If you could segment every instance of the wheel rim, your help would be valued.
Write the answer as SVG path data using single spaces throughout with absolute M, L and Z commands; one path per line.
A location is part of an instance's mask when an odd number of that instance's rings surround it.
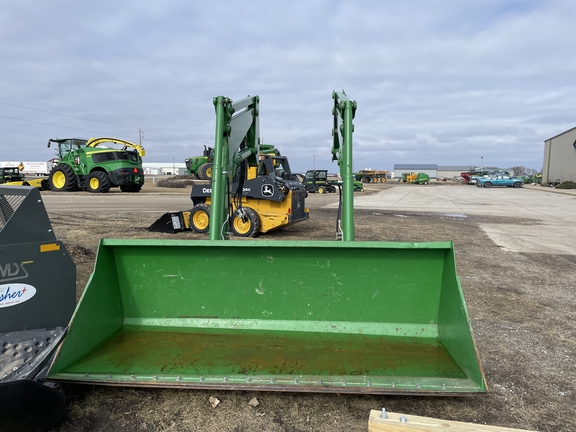
M 99 180 L 95 177 L 94 177 L 90 179 L 89 184 L 90 188 L 94 190 L 96 190 L 98 189 L 100 184 Z
M 66 182 L 66 176 L 60 171 L 53 173 L 52 181 L 55 187 L 59 189 L 63 188 L 65 186 Z
M 205 173 L 208 178 L 212 178 L 212 167 L 208 167 L 207 169 L 206 167 Z
M 207 228 L 209 224 L 209 217 L 207 213 L 203 211 L 197 211 L 193 216 L 192 220 L 194 225 L 197 229 L 203 230 Z
M 246 222 L 243 222 L 242 218 L 238 217 L 235 217 L 233 223 L 234 230 L 240 235 L 244 235 L 248 233 L 251 229 L 252 225 L 250 219 L 249 220 L 248 218 Z
M 324 188 L 320 187 L 318 190 L 319 193 L 322 194 L 324 193 Z

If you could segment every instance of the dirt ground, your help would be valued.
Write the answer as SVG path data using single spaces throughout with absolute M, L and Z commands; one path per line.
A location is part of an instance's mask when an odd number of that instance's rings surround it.
M 64 384 L 68 402 L 68 418 L 56 431 L 278 431 L 366 431 L 370 410 L 384 407 L 389 411 L 468 422 L 542 431 L 576 432 L 576 314 L 575 310 L 576 260 L 575 256 L 502 252 L 479 228 L 480 223 L 509 223 L 509 221 L 491 217 L 452 217 L 436 214 L 359 210 L 355 212 L 356 240 L 399 241 L 415 242 L 452 240 L 455 244 L 457 271 L 465 296 L 478 350 L 490 392 L 488 396 L 456 398 L 452 397 L 392 396 L 184 390 L 140 389 Z M 99 238 L 158 238 L 203 239 L 207 236 L 192 233 L 168 234 L 150 233 L 145 229 L 161 214 L 141 213 L 90 214 L 51 212 L 50 216 L 56 235 L 65 243 L 77 266 L 79 296 L 92 270 Z M 307 201 L 312 213 L 309 220 L 260 238 L 268 240 L 309 239 L 335 239 L 335 211 L 318 208 L 322 200 L 315 198 Z M 222 401 L 213 409 L 209 402 L 211 395 Z M 255 396 L 259 406 L 252 407 L 247 403 Z M 187 193 L 187 190 L 166 190 L 165 193 Z M 149 186 L 142 192 L 158 192 L 157 188 Z M 519 218 L 517 223 L 534 224 L 529 220 Z

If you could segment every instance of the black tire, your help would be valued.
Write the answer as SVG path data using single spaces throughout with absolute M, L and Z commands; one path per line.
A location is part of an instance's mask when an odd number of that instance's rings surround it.
M 120 186 L 120 190 L 123 192 L 128 192 L 135 193 L 140 192 L 141 188 L 142 190 L 142 185 L 127 185 L 123 186 Z
M 200 233 L 206 233 L 209 231 L 210 213 L 210 206 L 206 204 L 202 203 L 192 208 L 190 212 L 189 219 L 189 225 L 191 229 L 195 232 Z
M 102 171 L 94 171 L 88 175 L 86 179 L 86 188 L 89 192 L 94 193 L 105 193 L 109 191 L 111 184 L 108 174 Z
M 201 165 L 198 169 L 198 177 L 202 180 L 211 180 L 212 178 L 213 163 L 206 163 Z
M 513 185 L 514 188 L 520 188 L 522 187 L 522 183 L 518 182 L 515 182 Z
M 485 182 L 484 185 L 485 188 L 489 188 L 492 187 L 492 183 L 490 182 Z
M 55 192 L 67 192 L 76 190 L 76 186 L 77 186 L 75 173 L 71 167 L 65 164 L 59 164 L 51 170 L 49 175 L 48 182 L 50 189 Z
M 260 232 L 261 225 L 261 221 L 259 216 L 256 211 L 251 208 L 247 207 L 243 207 L 242 210 L 245 214 L 245 218 L 243 220 L 239 215 L 239 210 L 236 210 L 233 215 L 230 227 L 233 234 L 240 237 L 256 237 Z
M 364 177 L 361 178 L 361 182 L 364 183 L 370 183 L 371 181 L 369 177 L 364 176 Z

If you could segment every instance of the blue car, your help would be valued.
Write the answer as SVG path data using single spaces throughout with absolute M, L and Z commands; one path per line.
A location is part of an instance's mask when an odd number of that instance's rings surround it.
M 523 186 L 524 180 L 520 178 L 516 178 L 506 175 L 499 175 L 497 176 L 489 177 L 485 177 L 479 178 L 476 184 L 478 187 L 482 187 L 489 188 L 493 186 L 506 187 L 510 187 L 519 188 Z

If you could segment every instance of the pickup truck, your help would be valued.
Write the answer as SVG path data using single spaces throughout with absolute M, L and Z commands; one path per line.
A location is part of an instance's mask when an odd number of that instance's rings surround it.
M 492 177 L 485 177 L 479 178 L 476 184 L 478 187 L 482 187 L 489 188 L 493 186 L 506 187 L 510 187 L 519 188 L 523 186 L 524 182 L 523 178 L 516 178 L 506 175 L 500 175 Z

